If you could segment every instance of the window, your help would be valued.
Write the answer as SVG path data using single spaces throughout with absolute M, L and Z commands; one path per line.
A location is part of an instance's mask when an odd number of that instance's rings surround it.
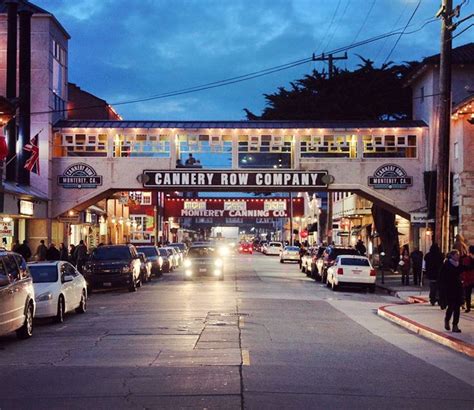
M 154 222 L 154 218 L 150 216 L 146 215 L 129 215 L 132 222 L 131 229 L 131 241 L 140 243 L 150 243 L 154 236 L 154 229 L 155 231 Z
M 1 258 L 0 261 L 0 286 L 4 286 L 8 285 L 10 281 L 9 280 L 8 276 L 7 276 L 4 264 L 3 265 Z
M 302 158 L 334 157 L 347 158 L 352 158 L 356 157 L 356 141 L 352 135 L 333 135 L 328 134 L 324 135 L 306 135 L 301 137 L 300 148 Z
M 6 272 L 10 280 L 11 281 L 15 281 L 20 279 L 18 266 L 13 256 L 9 255 L 3 258 L 6 268 Z
M 400 158 L 417 158 L 417 135 L 362 135 L 363 149 L 363 154 L 364 158 L 385 158 L 389 157 Z
M 83 134 L 62 134 L 60 140 L 60 147 L 64 156 L 72 157 L 71 156 L 89 157 L 100 156 L 105 157 L 107 154 L 107 141 L 108 137 L 107 134 L 99 134 L 95 135 Z
M 170 155 L 170 136 L 164 135 L 136 134 L 138 135 L 116 135 L 114 139 L 114 157 L 149 157 L 168 158 Z
M 130 193 L 129 191 L 129 198 L 137 205 L 151 205 L 152 203 L 152 192 L 135 191 L 131 191 Z

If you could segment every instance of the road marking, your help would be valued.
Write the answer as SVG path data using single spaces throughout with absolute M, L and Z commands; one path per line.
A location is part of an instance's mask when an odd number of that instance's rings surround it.
M 242 354 L 241 352 L 242 358 L 242 365 L 245 366 L 250 366 L 250 358 L 249 351 L 247 350 L 242 350 Z

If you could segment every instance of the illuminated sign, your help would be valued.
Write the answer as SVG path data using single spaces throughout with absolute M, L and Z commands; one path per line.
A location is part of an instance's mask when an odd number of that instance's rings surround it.
M 193 189 L 211 188 L 216 189 L 228 189 L 229 187 L 250 188 L 254 189 L 283 188 L 286 190 L 297 190 L 307 188 L 327 188 L 328 175 L 328 171 L 227 171 L 215 170 L 204 171 L 194 170 L 190 171 L 184 170 L 171 171 L 151 170 L 144 170 L 141 178 L 143 182 L 143 186 L 147 188 Z
M 374 173 L 374 175 L 368 178 L 368 185 L 373 187 L 375 189 L 405 189 L 413 184 L 413 178 L 407 175 L 406 171 L 398 165 L 392 164 L 385 164 L 377 169 Z
M 63 175 L 58 175 L 58 184 L 64 188 L 73 189 L 86 189 L 97 188 L 97 186 L 102 185 L 102 176 L 97 175 L 96 171 L 91 166 L 84 163 L 78 163 L 72 165 L 68 167 L 64 170 Z
M 34 215 L 34 206 L 33 202 L 28 201 L 24 200 L 20 200 L 19 203 L 19 213 L 23 215 L 32 216 Z

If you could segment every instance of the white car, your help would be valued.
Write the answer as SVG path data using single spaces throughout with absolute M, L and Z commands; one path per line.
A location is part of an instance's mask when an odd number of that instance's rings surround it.
M 172 269 L 177 269 L 180 265 L 180 257 L 177 250 L 175 248 L 171 247 L 163 247 L 168 251 L 169 257 L 169 259 L 172 266 Z
M 282 252 L 283 247 L 282 243 L 278 242 L 271 242 L 266 246 L 264 254 L 265 253 L 267 255 L 280 255 L 281 250 Z
M 280 255 L 280 263 L 284 263 L 286 261 L 297 261 L 297 263 L 300 259 L 300 248 L 296 246 L 286 246 L 281 250 Z
M 327 286 L 332 288 L 333 290 L 337 290 L 340 285 L 352 285 L 356 286 L 367 287 L 372 294 L 375 290 L 376 272 L 368 258 L 363 256 L 349 255 L 339 255 L 336 259 L 333 265 L 328 268 L 327 273 Z
M 33 284 L 35 292 L 36 308 L 36 312 L 35 317 L 53 317 L 56 322 L 62 323 L 67 312 L 74 310 L 78 313 L 85 313 L 87 308 L 87 284 L 85 278 L 69 262 L 59 261 L 45 262 L 31 263 L 28 265 L 33 280 Z

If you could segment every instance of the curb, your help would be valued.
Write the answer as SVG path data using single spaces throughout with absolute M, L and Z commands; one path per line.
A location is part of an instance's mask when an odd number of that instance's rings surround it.
M 443 345 L 466 355 L 470 357 L 474 357 L 474 346 L 465 342 L 452 337 L 406 318 L 402 316 L 387 310 L 388 307 L 398 305 L 386 305 L 378 308 L 377 312 L 378 316 L 382 317 L 419 335 Z

